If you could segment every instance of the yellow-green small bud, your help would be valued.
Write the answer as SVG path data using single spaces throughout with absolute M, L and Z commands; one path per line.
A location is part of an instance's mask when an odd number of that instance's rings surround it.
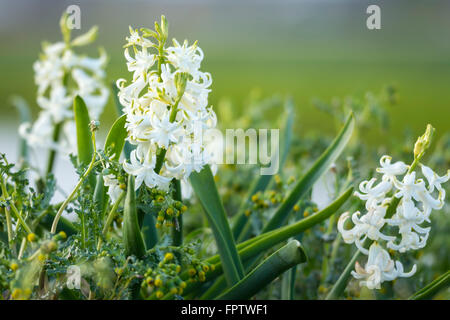
M 32 233 L 31 233 L 27 235 L 27 239 L 29 242 L 33 242 L 36 241 L 37 237 L 36 234 Z
M 16 300 L 20 298 L 22 294 L 22 290 L 18 288 L 17 288 L 13 290 L 11 294 L 12 299 Z
M 174 257 L 173 253 L 168 252 L 170 253 L 166 253 L 164 257 L 164 260 L 169 261 L 173 260 Z
M 414 147 L 414 157 L 417 158 L 423 155 L 424 153 L 429 147 L 431 143 L 432 139 L 435 129 L 429 124 L 428 123 L 425 133 L 417 139 L 417 140 Z

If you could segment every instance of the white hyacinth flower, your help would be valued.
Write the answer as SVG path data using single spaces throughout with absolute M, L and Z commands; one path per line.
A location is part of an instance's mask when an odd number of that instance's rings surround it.
M 163 30 L 161 34 L 144 30 L 142 34 L 130 27 L 130 36 L 126 38 L 125 55 L 128 71 L 133 74 L 131 83 L 121 78 L 116 82 L 119 89 L 118 97 L 127 116 L 128 141 L 137 147 L 130 155 L 130 161 L 123 164 L 125 172 L 136 176 L 136 189 L 143 184 L 150 188 L 157 187 L 163 190 L 167 190 L 172 179 L 179 179 L 185 184 L 192 171 L 200 171 L 205 164 L 213 164 L 214 154 L 198 133 L 205 129 L 214 128 L 217 122 L 215 113 L 208 105 L 209 88 L 212 82 L 210 74 L 200 70 L 203 53 L 196 43 L 190 47 L 186 41 L 181 45 L 174 39 L 174 47 L 164 48 L 168 30 Z M 159 154 L 164 150 L 161 168 L 156 168 Z M 159 45 L 155 44 L 147 38 L 147 33 L 155 38 Z
M 361 267 L 357 261 L 354 267 L 356 271 L 352 271 L 352 275 L 357 279 L 364 280 L 359 282 L 360 286 L 365 286 L 371 289 L 380 289 L 380 285 L 385 281 L 391 281 L 399 277 L 410 277 L 416 273 L 416 265 L 413 266 L 410 272 L 405 273 L 401 262 L 392 260 L 388 252 L 381 247 L 376 241 L 369 247 L 368 260 L 364 268 Z
M 377 178 L 361 182 L 359 187 L 360 191 L 354 194 L 364 201 L 367 212 L 363 215 L 358 211 L 352 215 L 353 228 L 345 230 L 344 225 L 350 216 L 349 212 L 343 213 L 339 218 L 337 227 L 345 243 L 355 243 L 356 247 L 364 254 L 369 255 L 369 260 L 364 269 L 356 263 L 356 272 L 352 273 L 355 278 L 363 280 L 359 283 L 370 288 L 379 288 L 382 282 L 392 280 L 397 277 L 410 276 L 415 272 L 415 266 L 410 273 L 403 273 L 403 268 L 400 262 L 395 263 L 390 258 L 388 252 L 381 248 L 384 241 L 386 248 L 402 253 L 412 250 L 417 250 L 425 247 L 432 227 L 422 225 L 430 220 L 431 211 L 442 209 L 444 203 L 445 191 L 441 185 L 449 180 L 450 174 L 439 176 L 430 168 L 421 164 L 423 175 L 429 183 L 427 187 L 425 180 L 416 178 L 416 172 L 401 161 L 391 163 L 392 158 L 384 155 L 380 160 L 381 167 L 375 170 L 382 175 L 381 182 L 375 185 Z M 387 216 L 387 208 L 394 199 L 399 202 L 392 216 Z M 381 230 L 388 225 L 391 229 L 398 230 L 396 234 L 385 235 Z M 363 245 L 367 239 L 373 241 L 368 250 Z M 437 198 L 433 193 L 438 193 Z M 404 177 L 399 179 L 399 175 Z
M 32 148 L 42 148 L 58 150 L 64 153 L 76 151 L 76 144 L 74 128 L 74 119 L 72 104 L 75 96 L 79 95 L 85 101 L 91 119 L 98 120 L 108 99 L 109 91 L 104 83 L 107 56 L 104 50 L 100 50 L 100 58 L 93 58 L 76 54 L 73 48 L 88 44 L 95 39 L 97 28 L 93 27 L 89 32 L 70 41 L 70 35 L 63 27 L 62 31 L 66 42 L 57 42 L 53 44 L 43 43 L 43 51 L 39 60 L 35 62 L 33 66 L 35 73 L 35 82 L 37 86 L 37 102 L 42 110 L 36 122 L 25 124 L 20 128 L 19 133 Z M 59 131 L 59 136 L 55 141 L 53 132 L 58 125 L 62 127 Z M 42 125 L 45 121 L 48 128 L 43 130 Z M 64 14 L 62 19 L 67 19 Z M 49 129 L 52 133 L 47 132 Z
M 115 175 L 113 174 L 103 175 L 104 185 L 109 188 L 107 193 L 113 203 L 115 203 L 118 199 L 122 193 L 123 191 L 120 187 L 119 182 Z
M 312 188 L 311 195 L 311 199 L 317 206 L 318 210 L 321 210 L 325 208 L 335 199 L 336 193 L 336 171 L 334 163 L 331 168 L 324 173 L 314 184 Z

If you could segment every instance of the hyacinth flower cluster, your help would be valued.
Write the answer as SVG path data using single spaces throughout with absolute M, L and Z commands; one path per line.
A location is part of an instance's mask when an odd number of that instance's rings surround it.
M 349 244 L 354 243 L 360 252 L 369 256 L 364 268 L 356 261 L 355 269 L 352 273 L 353 277 L 360 280 L 360 286 L 366 286 L 370 289 L 380 289 L 380 285 L 385 281 L 391 281 L 399 277 L 411 277 L 416 271 L 416 264 L 409 272 L 405 272 L 402 263 L 392 259 L 390 253 L 398 252 L 399 254 L 425 247 L 432 227 L 426 226 L 430 221 L 432 211 L 443 209 L 446 192 L 441 185 L 450 179 L 450 169 L 445 176 L 440 176 L 430 168 L 419 162 L 429 144 L 433 129 L 429 126 L 424 136 L 420 137 L 415 147 L 415 159 L 412 165 L 408 166 L 402 161 L 392 162 L 392 158 L 386 155 L 380 159 L 380 167 L 375 170 L 382 175 L 381 181 L 377 182 L 377 177 L 360 183 L 359 191 L 354 194 L 365 202 L 366 213 L 362 215 L 358 210 L 350 216 L 355 227 L 347 229 L 343 226 L 350 217 L 348 212 L 341 215 L 338 222 L 338 229 L 344 241 Z M 419 177 L 417 166 L 420 166 L 423 178 Z M 389 225 L 389 234 L 385 229 Z M 395 210 L 391 216 L 391 208 Z M 370 240 L 370 246 L 366 247 Z
M 34 123 L 24 123 L 19 128 L 19 133 L 32 148 L 57 150 L 66 154 L 76 151 L 76 142 L 75 125 L 72 105 L 74 97 L 78 95 L 84 100 L 88 108 L 91 119 L 98 119 L 108 99 L 109 89 L 104 85 L 105 69 L 107 58 L 105 51 L 100 48 L 100 57 L 94 58 L 77 54 L 74 49 L 87 45 L 95 41 L 97 34 L 97 26 L 93 27 L 87 32 L 71 40 L 71 31 L 68 27 L 67 14 L 63 14 L 60 23 L 64 41 L 53 43 L 43 43 L 43 53 L 33 66 L 35 73 L 35 82 L 37 86 L 37 103 L 41 109 L 37 119 Z
M 155 31 L 144 28 L 140 31 L 130 28 L 130 36 L 126 38 L 127 42 L 124 53 L 128 69 L 132 74 L 132 79 L 129 83 L 124 79 L 117 80 L 118 96 L 127 118 L 128 141 L 137 147 L 131 152 L 129 162 L 124 162 L 123 167 L 126 172 L 136 177 L 136 190 L 143 184 L 151 188 L 155 187 L 167 191 L 173 178 L 185 182 L 193 171 L 199 172 L 205 164 L 212 164 L 212 157 L 202 136 L 201 131 L 216 127 L 216 115 L 208 103 L 208 97 L 212 80 L 210 74 L 199 69 L 204 56 L 202 51 L 196 42 L 190 46 L 186 40 L 182 45 L 174 39 L 173 46 L 167 47 L 168 27 L 166 19 L 162 16 L 160 24 L 155 23 Z

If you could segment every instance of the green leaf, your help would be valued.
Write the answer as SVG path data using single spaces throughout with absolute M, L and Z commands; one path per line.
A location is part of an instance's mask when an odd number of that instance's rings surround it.
M 74 99 L 74 114 L 76 126 L 77 144 L 78 160 L 80 164 L 88 165 L 92 159 L 94 150 L 93 151 L 92 134 L 90 128 L 90 120 L 88 110 L 85 103 L 81 97 L 77 95 Z
M 128 133 L 125 127 L 126 121 L 126 115 L 124 114 L 117 119 L 113 124 L 107 136 L 104 148 L 105 152 L 109 147 L 111 150 L 111 155 L 115 155 L 113 157 L 114 160 L 119 160 L 121 153 L 125 143 L 125 139 L 127 138 Z
M 328 294 L 325 299 L 328 300 L 332 300 L 337 299 L 341 296 L 344 291 L 346 287 L 352 271 L 354 267 L 355 263 L 361 253 L 358 249 L 356 252 L 349 263 L 348 263 L 346 267 Z
M 129 175 L 128 179 L 128 183 L 126 196 L 125 200 L 123 222 L 123 240 L 125 251 L 126 256 L 134 255 L 138 258 L 142 258 L 146 252 L 145 245 L 140 229 L 138 219 L 136 207 L 134 175 Z
M 295 284 L 297 267 L 295 266 L 289 270 L 285 272 L 282 276 L 281 285 L 281 299 L 284 300 L 296 300 L 294 299 L 295 289 Z
M 444 289 L 449 287 L 450 283 L 450 270 L 449 270 L 440 276 L 423 288 L 407 299 L 412 300 L 421 300 L 430 299 L 440 291 Z
M 340 155 L 349 141 L 353 131 L 355 122 L 353 114 L 350 114 L 343 128 L 330 146 L 325 151 L 308 171 L 296 185 L 289 195 L 288 197 L 278 209 L 268 223 L 263 229 L 263 232 L 270 231 L 280 226 L 284 223 L 293 207 L 307 192 L 312 186 Z
M 252 184 L 239 209 L 232 228 L 234 238 L 239 242 L 247 239 L 251 232 L 249 218 L 245 215 L 245 211 L 252 196 L 259 191 L 264 191 L 269 185 L 272 179 L 273 175 L 260 175 Z M 283 168 L 290 148 L 292 137 L 292 130 L 294 119 L 292 101 L 290 98 L 286 103 L 286 112 L 282 146 L 281 151 L 281 160 L 278 168 Z
M 124 108 L 121 104 L 118 97 L 118 93 L 119 91 L 115 83 L 112 83 L 112 88 L 114 99 L 115 106 L 119 116 L 123 115 L 124 114 L 123 109 Z M 125 158 L 128 160 L 129 160 L 131 151 L 136 147 L 132 145 L 127 141 L 125 141 L 125 144 L 123 148 Z
M 20 124 L 31 122 L 31 113 L 30 108 L 28 104 L 25 99 L 19 96 L 13 96 L 11 99 L 11 103 L 16 109 L 18 111 Z M 26 140 L 22 137 L 20 138 L 19 159 L 23 161 L 27 161 L 28 159 L 28 146 Z
M 230 286 L 234 284 L 244 277 L 244 272 L 242 264 L 237 252 L 235 242 L 230 229 L 222 202 L 219 195 L 209 166 L 206 165 L 201 172 L 193 172 L 190 176 L 190 182 L 206 214 L 209 223 L 212 229 L 218 249 L 220 257 L 223 263 L 224 272 Z
M 239 282 L 219 296 L 218 299 L 223 300 L 236 300 L 249 299 L 284 272 L 289 269 L 298 264 L 306 261 L 306 255 L 301 245 L 296 239 L 281 248 L 266 259 Z

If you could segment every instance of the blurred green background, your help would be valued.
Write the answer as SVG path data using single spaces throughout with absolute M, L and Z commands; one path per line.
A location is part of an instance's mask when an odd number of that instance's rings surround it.
M 394 84 L 398 91 L 398 104 L 390 109 L 393 135 L 400 135 L 406 127 L 411 127 L 416 135 L 423 131 L 427 123 L 432 123 L 438 130 L 439 135 L 448 130 L 450 109 L 450 1 L 320 1 L 302 1 L 284 0 L 270 1 L 202 0 L 120 1 L 116 0 L 102 1 L 0 1 L 0 91 L 1 125 L 17 123 L 16 115 L 8 101 L 12 94 L 23 95 L 33 106 L 36 93 L 33 77 L 32 64 L 38 57 L 43 39 L 52 42 L 61 40 L 58 23 L 61 13 L 71 4 L 80 5 L 82 31 L 87 31 L 94 23 L 100 27 L 98 41 L 87 50 L 90 54 L 97 55 L 96 45 L 104 46 L 110 58 L 107 69 L 108 81 L 112 82 L 121 77 L 129 78 L 122 49 L 130 24 L 134 27 L 151 27 L 161 14 L 165 14 L 170 24 L 169 36 L 179 39 L 198 40 L 205 54 L 203 69 L 213 74 L 213 84 L 210 102 L 217 108 L 220 99 L 226 97 L 234 103 L 236 116 L 245 113 L 245 99 L 251 90 L 258 88 L 265 97 L 273 94 L 292 95 L 297 107 L 297 132 L 314 128 L 330 132 L 334 131 L 332 118 L 312 107 L 311 98 L 318 97 L 326 101 L 336 96 L 356 95 L 361 97 L 367 91 L 379 92 L 384 85 Z M 381 6 L 381 30 L 367 30 L 366 25 L 366 9 L 370 3 Z M 102 120 L 103 128 L 108 126 L 116 115 L 111 98 Z M 379 141 L 377 134 L 369 135 L 368 140 Z

